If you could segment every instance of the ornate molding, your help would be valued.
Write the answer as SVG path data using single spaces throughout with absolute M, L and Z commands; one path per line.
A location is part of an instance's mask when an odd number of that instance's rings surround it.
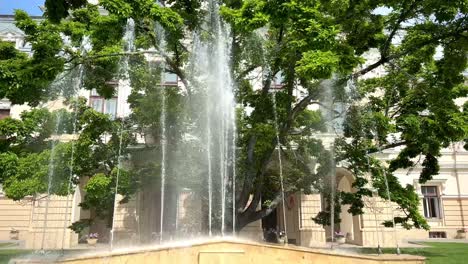
M 418 179 L 413 179 L 413 186 L 414 186 L 416 191 L 420 196 L 422 195 L 421 190 L 421 186 L 435 186 L 439 187 L 440 195 L 443 196 L 446 188 L 446 184 L 447 180 L 446 178 L 437 178 L 426 182 L 427 183 L 421 184 L 419 183 Z

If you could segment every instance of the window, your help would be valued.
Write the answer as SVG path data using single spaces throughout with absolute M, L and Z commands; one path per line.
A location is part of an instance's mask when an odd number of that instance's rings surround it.
M 421 189 L 423 196 L 423 200 L 424 216 L 427 218 L 440 218 L 440 201 L 438 193 L 437 186 L 422 186 Z
M 10 116 L 10 109 L 0 109 L 0 120 L 6 118 Z
M 439 231 L 435 232 L 429 232 L 429 238 L 447 238 L 446 232 L 442 232 Z
M 280 89 L 282 88 L 284 84 L 284 80 L 282 72 L 280 70 L 274 77 L 272 81 L 271 88 L 274 89 Z
M 98 112 L 106 114 L 109 114 L 113 120 L 116 116 L 117 112 L 117 97 L 113 97 L 108 99 L 106 99 L 98 94 L 94 88 L 91 92 L 89 103 L 92 108 Z
M 178 78 L 176 74 L 169 72 L 164 72 L 164 79 L 163 81 L 164 85 L 169 86 L 177 86 L 178 80 Z

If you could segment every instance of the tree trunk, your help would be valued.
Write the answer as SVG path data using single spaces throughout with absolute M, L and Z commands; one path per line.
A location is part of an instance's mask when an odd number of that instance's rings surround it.
M 281 201 L 282 197 L 281 193 L 278 193 L 275 198 L 268 207 L 263 208 L 259 210 L 250 210 L 246 209 L 242 212 L 237 214 L 236 221 L 236 232 L 240 231 L 246 226 L 250 223 L 260 220 L 265 217 L 272 213 L 277 207 Z M 258 208 L 258 206 L 261 202 L 261 198 L 256 204 L 251 204 L 250 203 L 249 208 Z

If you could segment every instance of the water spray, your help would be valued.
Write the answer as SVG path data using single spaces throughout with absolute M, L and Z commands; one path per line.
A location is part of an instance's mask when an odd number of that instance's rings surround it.
M 277 111 L 276 94 L 275 92 L 272 96 L 273 105 L 274 109 L 273 110 L 275 122 L 276 139 L 277 143 L 278 160 L 280 179 L 281 194 L 282 202 L 282 207 L 284 235 L 285 242 L 287 245 L 288 241 L 287 229 L 286 208 L 285 204 L 286 202 L 285 197 L 284 182 L 283 171 L 281 153 L 281 144 L 279 132 L 278 122 Z

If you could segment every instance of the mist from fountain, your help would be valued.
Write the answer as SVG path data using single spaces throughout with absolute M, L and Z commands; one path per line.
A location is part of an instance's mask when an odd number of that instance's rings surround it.
M 164 72 L 165 66 L 162 61 L 159 68 L 161 79 L 159 87 L 161 91 L 161 112 L 160 116 L 161 132 L 161 138 L 160 142 L 161 146 L 161 167 L 160 200 L 160 225 L 159 242 L 162 243 L 163 239 L 164 219 L 165 201 L 166 179 L 166 168 L 168 164 L 167 157 L 167 149 L 168 145 L 167 138 L 167 102 L 167 95 L 166 90 L 164 85 L 166 81 Z M 161 51 L 165 54 L 165 48 L 166 44 L 164 38 L 160 38 L 158 44 Z M 164 29 L 158 24 L 155 29 L 157 36 L 164 36 Z
M 274 93 L 273 95 L 272 93 L 273 110 L 274 116 L 276 137 L 278 161 L 279 170 L 280 182 L 281 195 L 282 203 L 281 201 L 282 207 L 283 226 L 286 242 L 288 237 L 287 226 L 286 210 L 285 201 L 286 203 L 285 196 L 284 183 L 283 170 L 281 154 L 282 149 L 281 148 L 281 144 L 278 124 L 277 107 L 276 97 L 276 93 Z
M 352 76 L 348 79 L 345 85 L 343 87 L 337 76 L 332 76 L 332 78 L 322 81 L 321 85 L 322 105 L 322 114 L 325 123 L 327 136 L 330 141 L 328 148 L 330 155 L 330 177 L 329 181 L 330 197 L 329 201 L 330 207 L 330 224 L 331 248 L 333 249 L 335 238 L 335 218 L 336 196 L 337 187 L 336 176 L 336 168 L 337 166 L 335 158 L 335 139 L 342 134 L 343 130 L 342 126 L 350 103 L 354 103 L 354 100 L 358 98 L 355 84 Z M 339 97 L 340 92 L 336 93 L 336 89 L 342 89 L 344 97 Z
M 154 89 L 159 90 L 155 103 L 156 111 L 159 115 L 158 132 L 154 131 L 159 137 L 158 146 L 161 153 L 146 157 L 160 164 L 160 172 L 155 171 L 154 177 L 160 176 L 160 181 L 153 181 L 158 185 L 153 188 L 147 187 L 148 191 L 156 194 L 142 206 L 149 208 L 146 214 L 147 223 L 142 223 L 143 233 L 159 234 L 159 243 L 167 243 L 179 237 L 184 240 L 190 237 L 199 237 L 203 234 L 210 236 L 224 236 L 235 229 L 235 191 L 236 131 L 234 85 L 230 72 L 230 54 L 229 27 L 222 22 L 219 16 L 219 7 L 217 1 L 205 2 L 205 8 L 209 11 L 202 29 L 193 36 L 192 53 L 187 70 L 189 86 L 184 89 L 173 89 L 172 84 L 165 77 L 169 67 L 165 62 L 165 57 L 170 55 L 165 53 L 164 30 L 159 26 L 155 26 L 155 34 L 159 39 L 156 49 L 160 52 L 158 58 L 153 58 L 155 63 L 148 63 L 149 71 L 158 70 L 160 78 Z M 130 18 L 125 29 L 124 46 L 124 53 L 131 53 L 135 51 L 134 42 L 135 38 L 134 23 Z M 122 89 L 131 89 L 128 58 L 124 57 L 121 61 L 122 78 L 119 82 L 119 97 Z M 114 210 L 110 244 L 114 245 L 116 241 L 115 230 L 121 228 L 116 226 L 116 211 L 119 205 L 117 199 L 118 181 L 115 188 Z M 175 99 L 183 102 L 174 103 Z
M 110 249 L 113 250 L 115 239 L 116 215 L 116 211 L 118 204 L 118 199 L 119 179 L 122 167 L 122 158 L 121 156 L 122 152 L 123 136 L 124 130 L 125 114 L 126 104 L 122 104 L 120 110 L 121 125 L 119 133 L 119 139 L 118 160 L 116 177 L 116 181 L 114 189 L 114 202 L 112 220 L 112 224 L 110 234 Z M 127 21 L 124 38 L 124 48 L 125 52 L 133 52 L 135 48 L 134 42 L 135 38 L 135 25 L 133 19 L 129 18 Z M 120 71 L 122 72 L 123 78 L 119 80 L 118 86 L 119 92 L 123 90 L 127 90 L 131 88 L 129 76 L 129 64 L 128 57 L 123 57 Z
M 235 185 L 234 181 L 235 177 L 236 143 L 234 85 L 230 72 L 230 52 L 229 27 L 220 20 L 218 1 L 212 0 L 205 4 L 209 12 L 204 30 L 210 33 L 210 37 L 204 38 L 200 32 L 193 36 L 193 45 L 191 63 L 191 76 L 193 87 L 191 98 L 192 103 L 201 104 L 203 111 L 199 114 L 204 118 L 198 119 L 196 126 L 202 148 L 206 155 L 205 164 L 207 171 L 205 178 L 208 188 L 207 192 L 208 202 L 208 236 L 218 231 L 220 235 L 225 235 L 228 221 L 235 227 L 235 199 L 228 205 L 228 193 L 230 188 L 232 198 L 234 197 Z M 215 200 L 219 200 L 219 204 L 214 204 Z M 234 209 L 228 212 L 228 206 Z M 197 109 L 195 106 L 190 109 Z
M 77 109 L 71 109 L 74 110 L 72 120 L 72 127 L 71 152 L 69 164 L 69 175 L 67 183 L 67 189 L 65 218 L 64 220 L 62 242 L 61 249 L 63 250 L 65 245 L 66 233 L 68 227 L 70 223 L 69 216 L 70 199 L 71 191 L 73 183 L 74 171 L 75 145 L 75 137 L 77 130 L 77 124 L 78 116 Z M 83 87 L 84 68 L 82 64 L 78 65 L 76 70 L 77 76 L 72 78 L 73 83 L 71 95 L 72 100 L 76 100 L 79 92 Z M 91 49 L 91 45 L 89 37 L 84 37 L 81 44 L 80 49 L 82 54 L 84 55 Z
M 335 83 L 333 79 L 323 81 L 321 86 L 322 88 L 323 102 L 324 108 L 322 112 L 326 127 L 326 132 L 331 141 L 328 147 L 330 154 L 330 193 L 330 225 L 331 245 L 332 249 L 334 244 L 335 238 L 335 214 L 336 180 L 335 160 L 334 143 L 336 136 L 336 131 L 335 124 L 336 122 L 335 111 L 334 112 L 335 107 L 333 91 Z
M 47 192 L 45 210 L 43 225 L 42 232 L 41 249 L 43 252 L 44 248 L 46 235 L 46 231 L 48 222 L 48 216 L 51 194 L 52 186 L 54 178 L 55 172 L 55 155 L 56 151 L 57 139 L 51 137 L 51 147 L 49 161 L 48 171 Z M 59 130 L 61 123 L 62 116 L 62 112 L 58 112 L 56 116 L 56 120 L 54 132 L 55 135 L 58 135 Z
M 376 195 L 376 190 L 374 190 L 372 196 L 372 201 L 370 205 L 365 205 L 369 207 L 374 215 L 374 222 L 376 230 L 377 242 L 377 254 L 382 254 L 382 251 L 381 246 L 379 224 L 377 216 L 377 211 L 378 203 Z M 368 152 L 367 150 L 365 155 L 368 168 L 371 166 L 370 161 L 370 156 Z M 368 172 L 369 173 L 371 173 L 371 170 L 369 168 Z
M 162 101 L 161 118 L 160 116 L 161 122 L 161 160 L 161 208 L 160 221 L 160 241 L 161 243 L 163 238 L 164 216 L 164 211 L 165 203 L 164 205 L 165 191 L 166 169 L 167 161 L 166 152 L 167 154 L 166 123 L 166 94 L 163 88 L 162 93 Z
M 398 231 L 397 233 L 395 218 L 393 205 L 392 204 L 390 191 L 387 174 L 386 168 L 383 168 L 383 173 L 386 191 L 387 196 L 388 200 L 387 199 L 388 206 L 391 212 L 392 224 L 393 231 L 394 233 L 394 237 L 396 245 L 396 252 L 399 256 L 401 254 L 398 241 Z M 379 154 L 382 154 L 381 146 L 379 142 L 377 140 Z
M 231 186 L 232 212 L 232 235 L 235 236 L 236 234 L 236 159 L 237 151 L 236 153 L 237 145 L 237 141 L 236 116 L 235 107 L 232 108 L 232 113 L 231 126 L 233 130 L 232 133 L 232 146 L 231 144 L 232 152 L 231 161 L 232 167 Z
M 161 91 L 160 141 L 161 151 L 161 183 L 159 191 L 159 201 L 153 199 L 153 203 L 160 203 L 158 229 L 160 242 L 165 243 L 174 237 L 168 229 L 175 223 L 176 235 L 179 231 L 179 193 L 184 190 L 190 190 L 199 200 L 199 207 L 185 208 L 185 219 L 199 224 L 198 229 L 182 228 L 181 235 L 183 239 L 194 235 L 199 237 L 204 233 L 210 236 L 228 236 L 230 231 L 234 234 L 236 227 L 236 208 L 235 204 L 236 194 L 236 104 L 234 94 L 234 83 L 230 73 L 230 28 L 220 19 L 218 2 L 214 0 L 205 2 L 208 13 L 203 29 L 193 36 L 192 55 L 189 65 L 193 70 L 189 72 L 190 85 L 184 89 L 190 90 L 190 94 L 183 94 L 187 98 L 180 117 L 173 118 L 169 112 L 169 91 L 164 86 L 164 63 L 157 65 L 161 71 L 160 87 Z M 117 218 L 116 213 L 119 206 L 119 188 L 122 165 L 123 139 L 126 116 L 125 110 L 130 108 L 124 93 L 131 91 L 130 68 L 129 57 L 135 52 L 135 24 L 132 19 L 128 19 L 123 40 L 125 53 L 129 53 L 120 60 L 119 70 L 121 76 L 118 82 L 119 104 L 118 116 L 122 121 L 119 136 L 118 162 L 114 190 L 114 208 L 110 232 L 110 249 L 114 250 L 116 243 Z M 52 140 L 51 159 L 49 167 L 47 198 L 47 211 L 54 177 L 54 155 L 56 140 Z M 75 70 L 78 74 L 72 77 L 74 83 L 70 96 L 75 98 L 82 86 L 84 72 L 82 65 Z M 168 139 L 175 126 L 184 133 L 181 139 L 174 143 Z M 73 144 L 68 183 L 68 196 L 72 186 L 74 149 Z M 41 247 L 44 248 L 47 223 L 47 213 L 45 214 Z M 77 113 L 72 117 L 73 127 L 73 136 L 76 132 Z M 61 125 L 60 115 L 57 121 L 56 133 Z M 66 216 L 69 212 L 69 197 L 67 197 Z M 208 198 L 208 207 L 203 206 L 204 198 Z M 65 232 L 62 238 L 62 249 L 64 246 L 66 237 Z M 64 231 L 68 224 L 68 216 L 64 221 Z M 89 43 L 81 44 L 89 49 Z M 161 43 L 159 49 L 163 49 L 165 44 Z M 166 208 L 176 209 L 165 212 Z M 163 31 L 158 35 L 164 35 Z

